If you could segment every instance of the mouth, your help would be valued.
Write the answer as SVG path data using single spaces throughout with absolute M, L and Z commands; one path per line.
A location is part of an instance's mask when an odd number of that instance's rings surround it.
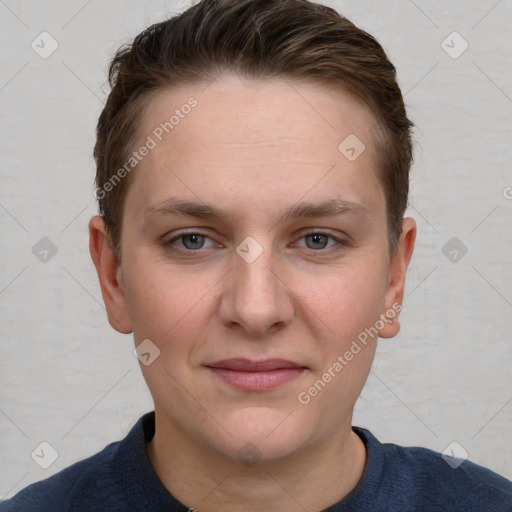
M 308 367 L 292 361 L 281 359 L 270 359 L 259 361 L 254 361 L 242 358 L 234 358 L 210 363 L 205 366 L 223 381 L 234 387 L 251 391 L 260 391 L 274 389 L 294 380 L 302 374 Z

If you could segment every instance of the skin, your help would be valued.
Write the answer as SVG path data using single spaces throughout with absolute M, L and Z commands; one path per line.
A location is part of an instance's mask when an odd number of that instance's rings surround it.
M 146 449 L 156 472 L 165 487 L 182 503 L 201 512 L 259 511 L 267 507 L 283 511 L 321 510 L 344 498 L 357 484 L 365 470 L 366 448 L 351 428 L 353 408 L 369 373 L 378 340 L 375 336 L 306 406 L 298 402 L 298 394 L 309 389 L 349 348 L 353 340 L 403 299 L 405 275 L 414 247 L 416 223 L 406 217 L 396 253 L 389 257 L 385 197 L 375 169 L 375 117 L 365 105 L 346 92 L 310 82 L 243 79 L 227 72 L 208 85 L 197 83 L 158 92 L 146 107 L 140 129 L 140 142 L 193 95 L 199 105 L 157 145 L 133 172 L 125 203 L 121 243 L 122 264 L 114 258 L 101 217 L 90 220 L 90 245 L 110 323 L 118 332 L 133 333 L 136 345 L 148 338 L 162 351 L 152 364 L 140 366 L 155 403 L 156 433 Z M 298 378 L 273 390 L 247 391 L 232 387 L 203 365 L 231 357 L 290 359 L 308 368 Z M 317 203 L 337 198 L 367 208 L 335 215 L 282 219 L 282 211 L 301 202 Z M 161 213 L 158 209 L 171 198 L 192 200 L 226 210 L 231 215 L 218 219 Z M 366 150 L 351 163 L 337 147 L 352 132 L 366 145 Z M 236 247 L 249 235 L 257 241 L 263 252 L 250 264 L 237 254 Z M 238 451 L 249 443 L 256 446 L 259 460 L 250 467 L 238 458 Z M 399 332 L 398 314 L 379 329 L 379 337 L 390 338 Z M 200 233 L 207 238 L 179 238 L 183 231 Z M 335 238 L 307 236 L 312 230 Z

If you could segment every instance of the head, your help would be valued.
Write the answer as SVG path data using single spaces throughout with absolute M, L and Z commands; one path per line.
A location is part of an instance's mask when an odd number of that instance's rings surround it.
M 91 254 L 96 265 L 111 325 L 120 332 L 133 332 L 136 344 L 149 343 L 151 364 L 141 366 L 159 414 L 170 430 L 214 453 L 233 458 L 247 441 L 257 445 L 264 457 L 278 458 L 315 447 L 342 428 L 349 428 L 354 404 L 368 376 L 378 337 L 396 336 L 406 271 L 414 245 L 415 223 L 404 218 L 412 156 L 410 126 L 393 66 L 375 39 L 329 8 L 302 0 L 250 1 L 204 0 L 180 15 L 148 28 L 115 55 L 110 67 L 111 92 L 99 120 L 94 154 L 97 166 L 96 189 L 101 215 L 91 219 Z M 290 360 L 300 368 L 290 380 L 264 390 L 248 389 L 226 381 L 213 363 L 230 358 Z

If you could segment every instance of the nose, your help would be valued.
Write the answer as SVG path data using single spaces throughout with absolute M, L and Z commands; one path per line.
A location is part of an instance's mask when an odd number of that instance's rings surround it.
M 237 327 L 243 330 L 247 336 L 256 337 L 271 334 L 278 329 L 288 325 L 294 317 L 295 311 L 292 291 L 287 285 L 282 266 L 269 248 L 265 248 L 255 261 L 250 262 L 237 254 L 233 254 L 234 264 L 226 278 L 219 308 L 219 314 L 222 322 L 231 328 Z

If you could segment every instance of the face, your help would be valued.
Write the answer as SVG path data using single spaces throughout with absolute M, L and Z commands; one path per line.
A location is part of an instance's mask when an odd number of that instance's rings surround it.
M 402 299 L 404 274 L 410 255 L 402 238 L 396 256 L 389 258 L 384 193 L 377 176 L 373 146 L 376 119 L 364 105 L 347 93 L 311 83 L 279 80 L 248 80 L 225 74 L 210 84 L 189 85 L 157 93 L 145 109 L 140 129 L 141 144 L 150 136 L 156 144 L 134 170 L 126 198 L 121 241 L 122 264 L 116 269 L 113 292 L 103 291 L 112 325 L 122 332 L 133 331 L 136 344 L 150 339 L 149 352 L 160 355 L 149 365 L 140 365 L 154 400 L 157 417 L 163 418 L 169 431 L 214 452 L 234 459 L 245 443 L 252 442 L 264 458 L 277 458 L 312 449 L 350 427 L 352 410 L 371 368 L 378 331 L 385 338 L 397 334 L 397 316 L 390 325 L 381 317 Z M 169 133 L 156 131 L 178 109 L 180 118 Z M 366 146 L 363 153 L 361 144 L 338 147 L 352 133 Z M 192 109 L 182 108 L 192 97 L 198 102 Z

